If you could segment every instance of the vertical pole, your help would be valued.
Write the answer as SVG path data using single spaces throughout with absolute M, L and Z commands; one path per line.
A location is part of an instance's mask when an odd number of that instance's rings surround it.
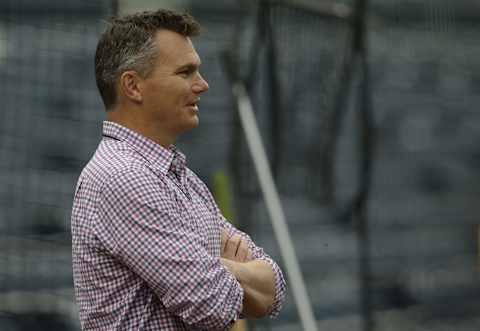
M 368 220 L 367 202 L 370 188 L 371 176 L 372 142 L 373 144 L 371 116 L 371 107 L 369 87 L 369 74 L 366 53 L 363 53 L 360 63 L 363 81 L 361 97 L 361 112 L 360 116 L 361 124 L 361 138 L 363 149 L 362 154 L 363 156 L 360 171 L 360 185 L 361 189 L 359 196 L 357 216 L 358 220 L 358 228 L 359 250 L 360 255 L 359 264 L 359 269 L 362 288 L 361 297 L 363 320 L 363 331 L 369 331 L 374 330 L 374 323 L 372 307 L 372 272 L 371 274 L 370 238 Z
M 117 15 L 119 14 L 119 0 L 111 0 L 111 11 L 112 15 L 116 16 Z
M 267 47 L 267 59 L 269 92 L 269 117 L 271 120 L 270 130 L 271 130 L 270 140 L 271 158 L 271 168 L 275 179 L 278 179 L 278 175 L 280 167 L 282 146 L 282 135 L 281 135 L 283 127 L 282 119 L 283 117 L 280 86 L 278 74 L 278 63 L 276 46 L 272 24 L 272 4 L 267 1 L 264 2 L 265 10 L 265 15 L 264 19 Z
M 476 230 L 476 234 L 477 250 L 477 264 L 479 271 L 480 269 L 480 225 L 478 224 L 476 225 L 475 226 Z
M 372 150 L 372 138 L 371 107 L 368 64 L 367 59 L 366 28 L 366 14 L 367 0 L 357 0 L 355 4 L 355 13 L 353 21 L 354 36 L 353 43 L 353 51 L 356 64 L 359 67 L 362 77 L 360 108 L 360 114 L 361 126 L 360 130 L 363 149 L 362 153 L 363 157 L 359 170 L 360 186 L 360 191 L 354 209 L 354 216 L 357 222 L 357 226 L 359 251 L 359 271 L 361 287 L 361 296 L 360 301 L 363 318 L 363 331 L 370 331 L 374 329 L 374 322 L 372 310 L 372 302 L 371 293 L 372 289 L 371 282 L 370 249 L 370 241 L 367 212 L 367 204 L 370 185 Z

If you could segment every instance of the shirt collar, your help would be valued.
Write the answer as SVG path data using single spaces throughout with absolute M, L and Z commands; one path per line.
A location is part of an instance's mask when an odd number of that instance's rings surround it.
M 173 145 L 168 148 L 162 146 L 150 139 L 123 126 L 117 123 L 109 121 L 103 121 L 103 136 L 112 138 L 118 140 L 123 141 L 132 147 L 138 153 L 143 157 L 154 167 L 160 170 L 162 174 L 166 175 L 170 169 L 180 178 L 185 176 L 186 170 L 186 156 Z

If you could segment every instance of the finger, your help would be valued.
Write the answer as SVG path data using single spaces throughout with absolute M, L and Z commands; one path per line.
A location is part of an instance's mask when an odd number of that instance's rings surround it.
M 236 252 L 237 254 L 238 247 L 241 241 L 241 237 L 238 235 L 234 235 L 228 239 L 224 253 L 225 257 L 232 260 L 235 260 Z
M 221 237 L 221 253 L 222 255 L 224 251 L 226 246 L 227 241 L 229 236 L 227 231 L 226 230 L 222 230 Z
M 241 240 L 241 241 L 238 248 L 236 256 L 236 261 L 241 262 L 245 262 L 246 259 L 248 254 L 249 250 L 248 246 L 245 240 Z

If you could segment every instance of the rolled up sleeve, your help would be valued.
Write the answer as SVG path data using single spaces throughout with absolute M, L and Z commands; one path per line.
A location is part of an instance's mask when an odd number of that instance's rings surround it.
M 275 318 L 279 313 L 282 307 L 285 300 L 286 290 L 286 283 L 283 274 L 281 270 L 277 264 L 269 255 L 265 253 L 263 249 L 255 244 L 249 235 L 237 229 L 222 216 L 220 214 L 220 221 L 223 228 L 228 231 L 229 235 L 233 235 L 236 234 L 241 236 L 248 244 L 250 250 L 251 250 L 253 258 L 265 261 L 270 265 L 274 273 L 275 277 L 275 295 L 273 303 L 270 309 L 268 314 L 270 318 Z
M 154 175 L 148 175 L 138 169 L 126 169 L 110 177 L 101 194 L 99 213 L 102 238 L 106 245 L 120 261 L 146 282 L 167 309 L 192 327 L 213 330 L 228 329 L 230 325 L 239 315 L 242 309 L 243 289 L 235 278 L 221 264 L 219 259 L 208 254 L 201 239 L 194 229 L 182 216 L 182 211 L 176 203 L 174 194 L 165 188 L 163 182 Z M 280 272 L 274 261 L 269 261 L 276 272 L 277 284 L 276 306 L 283 295 L 284 282 Z M 255 250 L 256 257 L 268 260 L 260 251 Z

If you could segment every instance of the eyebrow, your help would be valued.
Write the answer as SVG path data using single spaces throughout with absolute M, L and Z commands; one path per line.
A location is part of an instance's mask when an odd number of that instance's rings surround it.
M 185 64 L 179 67 L 178 67 L 176 71 L 178 72 L 186 69 L 194 71 L 198 69 L 200 67 L 201 63 L 200 61 L 197 65 L 197 63 L 191 63 Z

